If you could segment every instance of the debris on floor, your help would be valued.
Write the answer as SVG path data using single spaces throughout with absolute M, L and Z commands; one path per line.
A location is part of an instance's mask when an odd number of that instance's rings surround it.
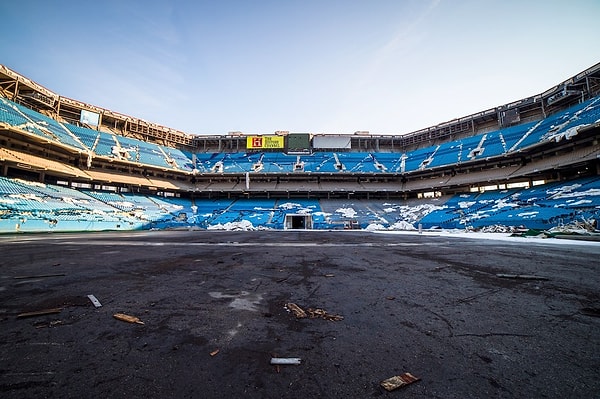
M 45 309 L 36 311 L 20 313 L 17 317 L 18 318 L 22 318 L 38 316 L 60 313 L 62 310 L 62 308 L 52 308 L 50 309 Z
M 343 320 L 344 317 L 340 315 L 332 314 L 328 313 L 326 310 L 322 309 L 314 309 L 311 308 L 307 309 L 307 314 L 308 314 L 310 318 L 321 318 L 327 320 L 334 321 L 338 321 Z
M 144 325 L 145 323 L 141 321 L 138 317 L 125 314 L 121 313 L 117 313 L 113 315 L 113 317 L 119 320 L 131 323 L 139 324 Z
M 90 294 L 91 295 L 87 295 L 87 296 L 95 307 L 98 308 L 102 306 L 102 305 L 94 295 Z
M 496 276 L 500 278 L 513 279 L 534 280 L 538 280 L 545 281 L 549 280 L 548 278 L 539 276 L 531 275 L 508 274 L 496 274 Z
M 220 351 L 219 349 L 216 349 L 210 352 L 210 356 L 213 357 L 217 355 Z
M 292 312 L 296 318 L 306 318 L 307 316 L 306 312 L 304 310 L 294 303 L 288 303 L 284 306 L 287 310 Z
M 65 276 L 65 274 L 64 273 L 60 273 L 58 274 L 46 274 L 38 275 L 20 276 L 16 276 L 12 278 L 14 279 L 30 279 L 45 278 L 54 277 Z
M 410 373 L 407 372 L 400 375 L 391 377 L 385 380 L 384 380 L 379 384 L 388 391 L 391 391 L 396 389 L 407 385 L 420 380 L 420 378 L 416 377 Z
M 277 358 L 273 357 L 272 359 L 271 357 L 270 364 L 273 365 L 300 365 L 301 363 L 301 359 L 299 358 Z
M 37 329 L 54 327 L 63 324 L 63 321 L 61 320 L 53 320 L 48 323 L 44 322 L 41 322 L 35 323 L 35 328 Z
M 344 317 L 340 315 L 332 314 L 323 309 L 316 308 L 308 308 L 305 312 L 301 307 L 294 303 L 288 303 L 284 306 L 287 310 L 292 312 L 296 318 L 321 318 L 325 320 L 335 321 L 339 321 L 344 319 Z

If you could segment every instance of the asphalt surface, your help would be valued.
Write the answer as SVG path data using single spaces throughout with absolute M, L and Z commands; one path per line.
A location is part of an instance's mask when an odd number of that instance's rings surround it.
M 5 398 L 372 398 L 600 398 L 600 245 L 561 245 L 524 239 L 522 243 L 417 235 L 386 235 L 363 232 L 178 232 L 159 232 L 0 236 L 0 397 Z M 344 319 L 298 318 L 284 306 L 293 302 L 304 309 L 317 308 Z M 381 380 L 408 372 L 421 380 L 390 392 L 380 387 Z M 271 357 L 301 358 L 301 365 L 271 366 Z M 112 317 L 116 312 L 138 317 L 144 324 L 129 323 Z M 50 309 L 60 313 L 26 317 L 26 313 Z M 103 306 L 96 309 L 86 295 L 93 294 Z

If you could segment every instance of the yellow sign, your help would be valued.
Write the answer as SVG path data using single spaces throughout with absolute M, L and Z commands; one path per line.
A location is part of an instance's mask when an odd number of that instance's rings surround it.
M 280 136 L 247 136 L 247 149 L 284 149 L 284 137 Z

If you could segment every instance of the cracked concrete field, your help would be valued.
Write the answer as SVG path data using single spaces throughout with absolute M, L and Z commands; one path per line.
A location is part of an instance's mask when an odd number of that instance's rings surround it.
M 358 398 L 373 397 L 431 398 L 555 398 L 562 397 L 597 398 L 600 391 L 600 245 L 556 245 L 524 239 L 522 243 L 417 235 L 385 235 L 362 232 L 176 232 L 161 232 L 0 236 L 0 395 L 4 398 L 43 397 L 79 398 L 132 397 Z M 287 302 L 344 316 L 340 321 L 296 317 L 285 306 Z M 389 393 L 380 386 L 382 380 L 407 372 L 421 380 Z M 301 358 L 301 365 L 271 366 L 271 357 Z M 112 317 L 116 312 L 139 317 L 144 324 L 130 324 Z M 22 314 L 54 309 L 58 312 L 26 317 Z M 86 295 L 93 294 L 103 305 L 96 309 Z M 501 278 L 502 274 L 540 278 Z

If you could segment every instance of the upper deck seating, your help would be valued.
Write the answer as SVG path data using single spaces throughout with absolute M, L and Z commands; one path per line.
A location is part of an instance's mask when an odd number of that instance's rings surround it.
M 79 149 L 85 149 L 82 145 L 66 127 L 54 119 L 21 105 L 2 98 L 2 109 L 6 110 L 8 114 L 15 115 L 20 115 L 26 122 L 26 130 L 30 131 L 48 139 Z
M 64 124 L 74 135 L 78 137 L 81 142 L 90 150 L 94 149 L 96 141 L 99 135 L 99 131 L 95 130 L 70 124 Z
M 167 161 L 170 165 L 179 169 L 184 170 L 190 172 L 194 170 L 195 166 L 192 162 L 191 156 L 189 157 L 182 151 L 178 149 L 159 145 L 159 147 L 166 156 Z M 172 163 L 168 161 L 172 159 Z
M 113 137 L 118 144 L 118 148 L 121 152 L 121 157 L 133 162 L 165 168 L 171 169 L 173 166 L 167 162 L 163 153 L 158 145 L 131 138 L 121 136 L 113 135 Z M 111 150 L 114 155 L 114 149 Z

